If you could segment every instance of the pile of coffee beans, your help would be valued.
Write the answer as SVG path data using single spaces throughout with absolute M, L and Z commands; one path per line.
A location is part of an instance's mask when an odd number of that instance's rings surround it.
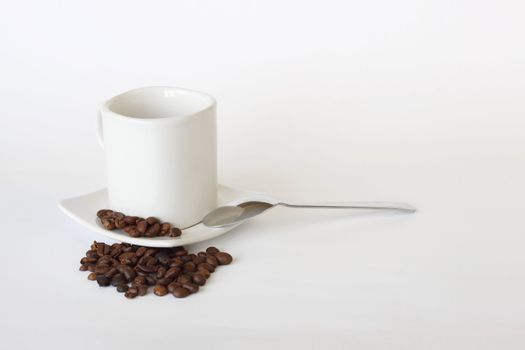
M 97 212 L 97 216 L 101 221 L 102 225 L 108 230 L 121 229 L 132 237 L 146 237 L 150 238 L 160 236 L 179 237 L 182 232 L 178 227 L 172 227 L 171 223 L 162 222 L 158 219 L 154 217 L 143 218 L 135 216 L 128 216 L 120 212 L 118 212 L 108 209 L 102 209 Z
M 158 296 L 163 296 L 169 293 L 178 298 L 184 298 L 191 294 L 198 292 L 218 266 L 231 264 L 232 256 L 225 252 L 220 252 L 216 247 L 210 247 L 196 254 L 190 253 L 183 247 L 165 248 L 152 248 L 124 243 L 116 243 L 111 245 L 95 241 L 80 262 L 80 271 L 90 271 L 88 279 L 97 282 L 100 287 L 113 286 L 119 293 L 123 293 L 128 298 L 133 298 L 147 294 L 149 288 L 153 286 L 153 293 Z

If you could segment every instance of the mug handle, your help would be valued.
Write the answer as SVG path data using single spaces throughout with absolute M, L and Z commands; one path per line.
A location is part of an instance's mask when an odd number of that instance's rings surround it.
M 104 149 L 103 133 L 102 122 L 102 116 L 100 111 L 98 111 L 97 120 L 97 135 L 98 141 L 102 149 Z

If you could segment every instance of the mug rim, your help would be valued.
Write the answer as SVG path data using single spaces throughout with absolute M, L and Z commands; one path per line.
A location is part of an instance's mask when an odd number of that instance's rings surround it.
M 217 103 L 216 99 L 211 95 L 207 93 L 195 90 L 184 88 L 169 86 L 147 86 L 129 90 L 114 96 L 102 103 L 100 109 L 100 113 L 118 119 L 130 122 L 131 121 L 138 123 L 150 124 L 155 123 L 166 123 L 175 121 L 180 122 L 184 121 L 196 115 L 212 109 L 216 107 Z M 110 104 L 116 99 L 125 95 L 142 91 L 151 90 L 154 89 L 165 89 L 181 91 L 202 96 L 209 100 L 209 103 L 202 108 L 192 113 L 186 115 L 180 116 L 156 117 L 152 118 L 134 117 L 115 112 L 110 109 Z

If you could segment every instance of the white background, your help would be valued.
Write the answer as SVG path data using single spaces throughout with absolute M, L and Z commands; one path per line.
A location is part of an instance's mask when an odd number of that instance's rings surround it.
M 0 2 L 0 200 L 2 245 L 0 255 L 0 349 L 67 349 L 177 347 L 207 348 L 446 349 L 522 349 L 525 345 L 525 243 L 523 218 L 525 191 L 525 39 L 525 6 L 522 1 L 445 0 L 300 1 L 5 1 Z M 99 102 L 126 90 L 147 85 L 172 85 L 206 91 L 218 98 L 219 174 L 220 183 L 267 192 L 288 200 L 395 200 L 408 202 L 421 208 L 416 215 L 327 212 L 276 209 L 216 240 L 190 248 L 197 250 L 212 244 L 233 254 L 235 263 L 218 271 L 198 294 L 182 300 L 150 296 L 129 301 L 113 290 L 99 288 L 77 269 L 79 260 L 94 239 L 101 239 L 57 211 L 56 201 L 105 187 L 103 153 L 95 139 L 95 115 Z M 148 166 L 143 159 L 136 166 Z

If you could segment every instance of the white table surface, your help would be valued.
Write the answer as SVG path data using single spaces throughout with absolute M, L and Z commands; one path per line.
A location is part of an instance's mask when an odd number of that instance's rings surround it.
M 525 191 L 525 57 L 523 3 L 515 1 L 488 2 L 460 1 L 381 1 L 347 3 L 324 1 L 317 6 L 302 1 L 152 2 L 26 2 L 4 4 L 0 18 L 0 104 L 1 108 L 0 167 L 1 218 L 0 349 L 67 349 L 188 347 L 222 349 L 272 348 L 301 349 L 521 349 L 525 347 L 525 235 L 523 219 Z M 421 211 L 413 215 L 378 213 L 276 209 L 218 239 L 189 248 L 197 251 L 211 244 L 229 252 L 236 258 L 232 265 L 218 269 L 200 293 L 185 299 L 152 296 L 128 300 L 110 288 L 99 288 L 78 270 L 79 260 L 94 239 L 102 239 L 65 217 L 56 207 L 57 200 L 105 187 L 103 155 L 95 139 L 95 113 L 98 102 L 127 89 L 149 85 L 172 85 L 204 90 L 216 96 L 219 102 L 219 176 L 221 183 L 267 192 L 294 201 L 395 200 L 415 204 Z

